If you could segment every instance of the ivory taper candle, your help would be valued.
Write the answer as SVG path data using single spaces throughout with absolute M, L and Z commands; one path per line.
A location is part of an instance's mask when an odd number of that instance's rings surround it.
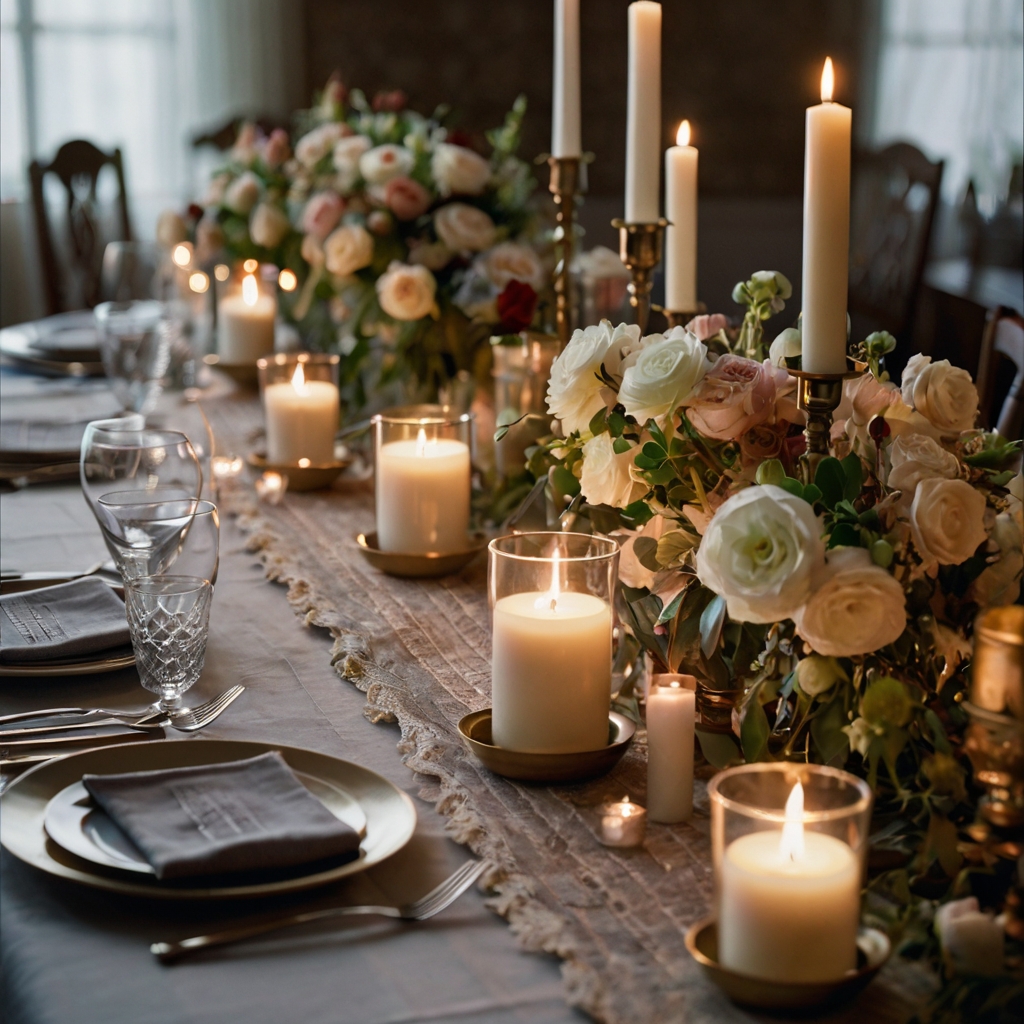
M 554 62 L 551 154 L 556 157 L 578 157 L 582 154 L 581 141 L 580 53 L 579 0 L 554 0 Z
M 653 223 L 659 220 L 659 193 L 661 138 L 661 5 L 650 0 L 637 0 L 628 6 L 628 45 L 627 150 L 625 202 L 625 221 L 632 223 Z
M 671 311 L 697 311 L 697 208 L 698 186 L 698 152 L 690 143 L 690 125 L 688 120 L 683 120 L 677 133 L 676 145 L 666 150 L 666 218 L 670 223 L 666 230 L 665 253 L 665 308 Z

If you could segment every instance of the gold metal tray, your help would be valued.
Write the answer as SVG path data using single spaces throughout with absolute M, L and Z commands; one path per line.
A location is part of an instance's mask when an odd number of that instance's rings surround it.
M 468 539 L 471 546 L 462 552 L 448 553 L 408 554 L 381 551 L 378 546 L 377 532 L 357 533 L 355 540 L 361 552 L 370 564 L 381 571 L 394 576 L 414 578 L 439 577 L 457 572 L 474 560 L 487 547 L 488 537 L 482 533 L 473 534 Z
M 262 451 L 253 452 L 247 458 L 248 465 L 259 472 L 273 471 L 288 478 L 288 490 L 298 492 L 314 490 L 329 487 L 340 474 L 353 462 L 349 456 L 340 457 L 342 451 L 348 452 L 340 445 L 336 449 L 336 459 L 332 462 L 323 464 L 295 465 L 272 464 L 267 461 L 266 453 Z

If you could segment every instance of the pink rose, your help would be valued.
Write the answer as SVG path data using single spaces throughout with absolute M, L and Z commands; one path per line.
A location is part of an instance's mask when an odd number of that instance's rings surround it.
M 385 188 L 384 195 L 385 203 L 398 220 L 406 221 L 415 219 L 427 211 L 432 201 L 431 193 L 419 183 L 406 176 L 400 176 L 389 181 Z
M 275 169 L 283 164 L 291 155 L 291 151 L 287 132 L 280 128 L 275 128 L 265 143 L 263 149 L 263 160 L 268 168 Z
M 767 459 L 778 457 L 781 453 L 786 434 L 785 428 L 762 423 L 755 425 L 741 435 L 739 441 L 742 454 L 745 460 L 752 463 L 759 463 Z
M 775 374 L 771 367 L 740 356 L 726 355 L 718 359 L 704 377 L 689 405 L 688 416 L 693 426 L 706 436 L 722 440 L 738 439 L 753 427 L 763 422 L 773 415 L 777 390 Z
M 696 336 L 698 340 L 703 342 L 729 327 L 728 318 L 721 314 L 706 314 L 694 317 L 687 325 L 685 329 Z
M 302 217 L 302 227 L 305 232 L 321 240 L 327 237 L 339 222 L 345 205 L 340 197 L 334 192 L 326 191 L 314 194 L 306 204 Z

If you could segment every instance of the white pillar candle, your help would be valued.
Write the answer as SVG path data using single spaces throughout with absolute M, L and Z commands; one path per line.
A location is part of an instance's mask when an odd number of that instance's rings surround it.
M 692 816 L 693 797 L 694 735 L 696 678 L 685 675 L 659 675 L 654 677 L 646 702 L 646 718 L 648 754 L 647 808 L 651 821 L 675 824 Z
M 666 309 L 673 311 L 697 311 L 697 231 L 698 151 L 690 143 L 690 124 L 684 119 L 677 134 L 677 145 L 666 150 L 666 217 L 670 224 L 666 231 L 665 260 Z
M 650 0 L 637 0 L 628 6 L 628 73 L 625 220 L 631 223 L 653 223 L 659 220 L 659 183 L 661 140 L 661 5 Z
M 408 554 L 449 553 L 467 550 L 468 542 L 471 461 L 469 447 L 461 441 L 450 439 L 427 439 L 421 428 L 418 438 L 388 442 L 380 447 L 376 468 L 376 504 L 378 544 L 381 550 Z
M 305 380 L 302 363 L 298 362 L 291 380 L 267 385 L 263 396 L 266 420 L 267 460 L 271 465 L 295 465 L 302 459 L 308 459 L 312 465 L 324 465 L 334 462 L 334 439 L 339 420 L 339 390 L 331 381 Z
M 552 560 L 552 587 L 546 592 L 523 592 L 502 597 L 494 604 L 492 666 L 492 734 L 495 745 L 518 751 L 553 753 L 592 751 L 608 746 L 612 651 L 612 617 L 609 603 L 591 594 L 561 591 L 559 580 L 559 559 Z
M 723 967 L 742 974 L 785 982 L 836 981 L 856 965 L 856 941 L 860 912 L 861 866 L 852 848 L 834 836 L 804 830 L 802 785 L 796 784 L 786 805 L 786 822 L 782 831 L 757 831 L 734 840 L 724 851 L 720 883 L 718 934 L 719 959 Z
M 642 806 L 632 803 L 627 795 L 620 801 L 604 805 L 601 809 L 601 824 L 600 841 L 604 846 L 623 848 L 639 846 L 645 838 L 647 812 Z
M 802 369 L 808 373 L 842 373 L 846 371 L 851 138 L 852 110 L 832 101 L 833 73 L 831 58 L 827 58 L 822 76 L 822 103 L 806 110 L 802 299 Z
M 581 157 L 580 45 L 579 24 L 579 0 L 554 0 L 554 75 L 551 154 L 556 157 Z
M 221 361 L 229 365 L 254 365 L 258 359 L 273 352 L 275 331 L 276 301 L 272 296 L 260 293 L 255 275 L 247 273 L 243 279 L 241 292 L 223 297 L 218 306 L 218 351 Z

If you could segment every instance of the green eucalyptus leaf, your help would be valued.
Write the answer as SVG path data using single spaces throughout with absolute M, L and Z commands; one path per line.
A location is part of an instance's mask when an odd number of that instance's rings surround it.
M 628 422 L 624 416 L 618 412 L 614 411 L 608 414 L 607 420 L 609 429 L 613 437 L 620 437 L 628 426 Z
M 804 488 L 800 481 L 787 476 L 783 478 L 779 485 L 789 493 L 798 498 L 803 498 L 804 494 Z
M 658 468 L 650 470 L 645 472 L 645 478 L 653 485 L 664 485 L 676 478 L 676 471 L 671 465 L 665 464 Z
M 660 468 L 664 463 L 664 457 L 652 458 L 645 454 L 642 450 L 634 459 L 634 463 L 639 469 L 646 470 L 654 470 Z
M 495 430 L 494 437 L 495 444 L 496 443 L 500 442 L 508 433 L 511 427 L 511 424 L 507 425 L 501 426 Z
M 827 764 L 848 749 L 849 741 L 847 734 L 842 731 L 847 722 L 843 693 L 839 693 L 811 721 L 811 736 L 823 762 Z
M 645 457 L 662 462 L 667 457 L 667 450 L 666 446 L 651 441 L 644 444 L 642 448 L 642 452 Z
M 761 760 L 765 754 L 770 730 L 766 714 L 759 700 L 751 699 L 747 703 L 741 724 L 740 737 L 745 760 L 749 763 Z
M 595 437 L 607 431 L 609 427 L 606 408 L 601 408 L 592 418 L 589 424 L 589 431 Z
M 657 556 L 658 542 L 650 537 L 637 537 L 633 544 L 634 555 L 643 566 L 653 572 L 658 572 L 662 567 L 658 561 Z
M 822 493 L 820 489 L 814 484 L 803 486 L 802 496 L 804 500 L 813 505 L 821 499 Z
M 848 502 L 854 502 L 860 495 L 863 483 L 863 468 L 860 458 L 855 454 L 851 454 L 842 460 L 841 465 L 845 475 L 844 496 Z
M 647 428 L 651 436 L 664 452 L 668 452 L 668 442 L 664 433 L 653 419 L 648 421 Z
M 624 454 L 629 451 L 633 447 L 627 439 L 620 436 L 615 438 L 613 442 L 613 451 L 617 454 Z
M 940 719 L 931 708 L 925 710 L 924 718 L 932 735 L 933 744 L 936 750 L 947 755 L 951 753 L 951 747 Z
M 702 613 L 700 621 L 701 647 L 702 652 L 706 658 L 710 658 L 717 649 L 726 616 L 726 604 L 725 599 L 716 594 Z
M 823 459 L 819 464 L 815 473 L 814 482 L 822 494 L 822 503 L 829 509 L 833 508 L 844 498 L 846 477 L 843 467 L 839 460 L 830 456 Z
M 697 728 L 695 732 L 703 755 L 712 766 L 720 770 L 741 762 L 742 758 L 741 752 L 732 736 L 727 734 L 708 732 Z
M 658 618 L 658 624 L 662 625 L 672 620 L 678 612 L 687 594 L 687 590 L 685 589 L 678 593 L 663 609 Z
M 552 470 L 551 477 L 552 484 L 559 492 L 565 495 L 574 496 L 580 493 L 580 481 L 568 470 L 562 466 L 557 466 Z
M 620 518 L 626 522 L 631 528 L 638 528 L 643 526 L 655 515 L 645 501 L 641 499 L 626 506 L 620 513 Z
M 678 562 L 685 553 L 695 548 L 699 540 L 684 529 L 675 529 L 666 531 L 658 542 L 658 560 L 664 566 L 671 566 Z
M 859 530 L 848 524 L 844 523 L 839 523 L 834 528 L 828 542 L 827 547 L 832 548 L 841 546 L 852 547 L 859 546 L 860 538 Z

